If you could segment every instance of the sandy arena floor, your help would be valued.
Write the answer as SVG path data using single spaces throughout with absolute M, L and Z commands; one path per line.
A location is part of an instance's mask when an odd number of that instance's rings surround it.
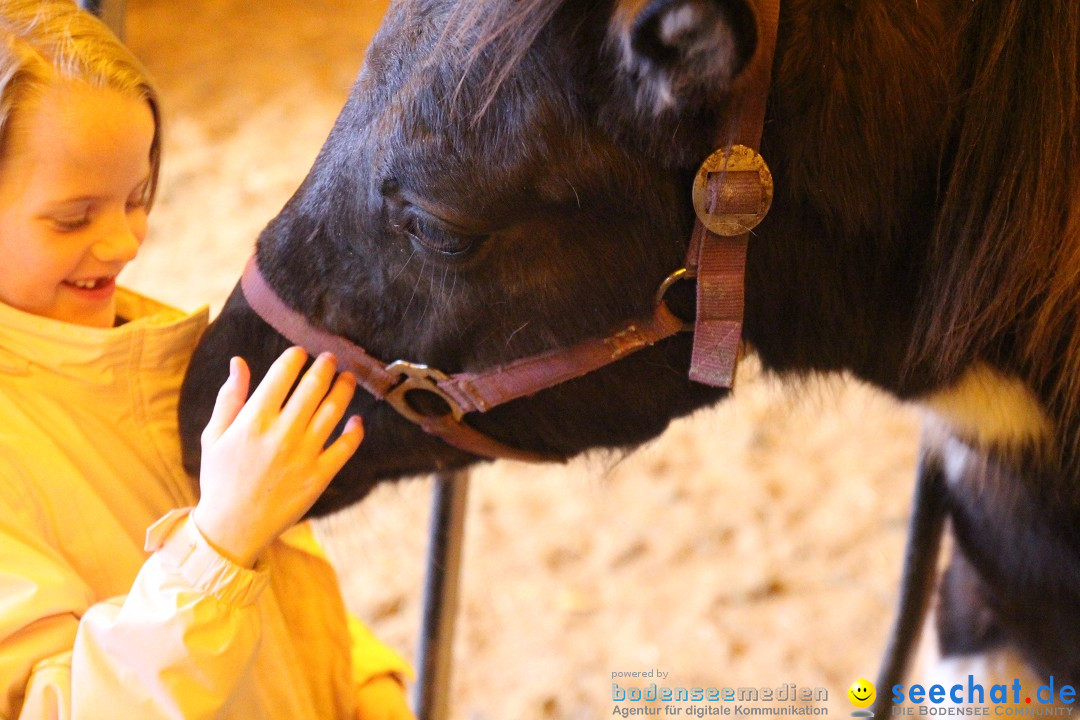
M 593 719 L 611 716 L 612 672 L 659 668 L 672 686 L 819 686 L 828 688 L 832 715 L 850 713 L 845 690 L 856 678 L 874 676 L 892 609 L 917 444 L 917 414 L 863 387 L 838 378 L 792 389 L 760 377 L 748 363 L 734 401 L 672 426 L 661 438 L 626 459 L 594 456 L 557 468 L 495 462 L 473 472 L 451 714 L 455 720 Z M 188 309 L 208 302 L 216 312 L 238 276 L 256 235 L 300 183 L 342 104 L 386 3 L 379 1 L 129 0 L 127 39 L 161 84 L 166 124 L 165 174 L 148 244 L 125 283 Z M 415 651 L 431 484 L 419 478 L 386 487 L 367 502 L 320 523 L 352 609 L 410 658 Z

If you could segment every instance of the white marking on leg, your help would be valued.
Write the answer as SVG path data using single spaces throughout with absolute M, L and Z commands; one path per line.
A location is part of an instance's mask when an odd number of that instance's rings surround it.
M 961 685 L 963 701 L 959 705 L 966 705 L 970 674 L 973 683 L 982 686 L 984 705 L 990 704 L 990 693 L 993 685 L 1006 685 L 1009 689 L 1009 700 L 1012 701 L 1012 687 L 1014 680 L 1019 679 L 1024 693 L 1033 693 L 1044 681 L 1028 667 L 1026 663 L 1016 651 L 1006 646 L 983 653 L 964 655 L 941 656 L 936 631 L 935 611 L 929 614 L 921 636 L 915 664 L 905 681 L 905 692 L 912 684 L 921 684 L 925 689 L 937 684 L 946 689 L 945 706 L 957 706 L 947 694 L 954 686 Z M 979 697 L 976 690 L 972 698 L 978 701 Z M 1024 705 L 1024 698 L 1028 695 L 1022 695 L 1020 702 Z

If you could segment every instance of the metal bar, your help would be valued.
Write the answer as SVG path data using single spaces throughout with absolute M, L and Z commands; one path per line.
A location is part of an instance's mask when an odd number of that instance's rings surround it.
M 417 665 L 418 677 L 413 702 L 418 720 L 446 720 L 449 716 L 449 694 L 451 682 L 453 640 L 458 603 L 458 593 L 469 478 L 466 470 L 453 473 L 436 475 L 433 493 L 433 503 Z
M 124 38 L 126 6 L 126 0 L 79 0 L 79 6 L 99 16 L 121 40 Z
M 936 585 L 938 557 L 948 512 L 948 496 L 942 459 L 937 450 L 928 443 L 924 434 L 921 444 L 912 508 L 902 572 L 898 607 L 877 680 L 877 697 L 872 713 L 882 718 L 892 716 L 892 694 L 889 688 L 903 682 L 914 654 Z M 856 711 L 853 715 L 867 711 Z

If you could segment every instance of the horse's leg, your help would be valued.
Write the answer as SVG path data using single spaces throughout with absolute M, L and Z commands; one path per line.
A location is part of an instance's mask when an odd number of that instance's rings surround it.
M 953 547 L 950 562 L 942 578 L 935 615 L 935 625 L 940 651 L 944 657 L 981 654 L 995 650 L 1004 644 L 1005 637 L 983 595 L 987 590 L 986 586 L 959 548 Z
M 931 445 L 924 440 L 920 454 L 901 582 L 899 605 L 877 680 L 876 716 L 889 716 L 892 711 L 892 687 L 903 682 L 910 665 L 935 584 L 938 557 L 947 509 L 947 494 L 941 457 Z
M 924 636 L 918 664 L 912 677 L 912 682 L 919 682 L 925 689 L 939 684 L 948 691 L 959 685 L 961 702 L 957 703 L 947 695 L 940 707 L 952 707 L 991 704 L 991 689 L 997 684 L 1007 688 L 1007 702 L 998 706 L 1004 708 L 1031 707 L 1023 702 L 1044 680 L 1033 672 L 1017 650 L 999 638 L 1001 631 L 993 620 L 989 626 L 977 618 L 986 608 L 967 605 L 973 598 L 943 587 L 934 610 L 935 622 L 929 623 Z M 1025 692 L 1017 703 L 1013 702 L 1013 683 L 1019 679 Z M 950 564 L 950 570 L 961 553 L 955 549 Z M 948 579 L 952 573 L 947 571 L 942 580 L 943 585 L 952 581 Z M 943 631 L 949 639 L 938 637 Z M 974 640 L 981 635 L 981 641 Z
M 931 623 L 923 624 L 937 572 L 937 564 L 948 508 L 948 493 L 940 456 L 924 444 L 918 470 L 916 491 L 901 586 L 900 606 L 877 684 L 879 699 L 874 708 L 878 718 L 892 714 L 892 686 L 920 683 L 925 689 L 937 684 L 949 690 L 958 685 L 962 687 L 962 704 L 968 704 L 969 684 L 983 687 L 981 697 L 976 691 L 971 699 L 988 703 L 990 689 L 996 684 L 1010 686 L 1017 678 L 1029 692 L 1041 682 L 1016 651 L 1006 644 L 1004 634 L 984 599 L 985 585 L 959 548 L 949 543 L 949 561 L 938 585 Z M 921 646 L 918 662 L 912 663 L 917 646 Z M 953 705 L 951 698 L 946 698 L 945 705 Z M 904 683 L 911 670 L 911 682 Z
M 934 621 L 925 629 L 919 666 L 907 686 L 917 682 L 926 689 L 939 684 L 947 693 L 942 706 L 963 706 L 995 703 L 1001 708 L 1030 708 L 1039 687 L 1047 681 L 1030 665 L 1015 640 L 1052 642 L 1051 647 L 1070 647 L 1069 631 L 1063 624 L 1057 637 L 1052 637 L 1053 622 L 1016 626 L 1011 636 L 1000 613 L 1003 601 L 1012 597 L 1012 604 L 1032 603 L 1030 613 L 1036 617 L 1050 610 L 1069 616 L 1070 609 L 1037 594 L 1016 596 L 1016 586 L 995 584 L 986 580 L 968 553 L 981 553 L 1002 561 L 997 574 L 1015 572 L 1009 558 L 1029 556 L 1025 569 L 1040 577 L 1039 557 L 1056 557 L 1057 546 L 1031 537 L 1029 532 L 992 532 L 1006 530 L 1009 522 L 1025 528 L 1038 513 L 1026 498 L 1011 491 L 1023 486 L 1016 475 L 945 434 L 931 438 L 940 441 L 935 450 L 951 522 L 948 565 L 942 575 L 934 608 Z M 1075 676 L 1075 659 L 1061 659 L 1058 681 Z M 990 696 L 996 685 L 999 689 L 999 697 Z M 1017 609 L 1005 603 L 1008 612 L 1016 613 Z M 1025 539 L 1030 539 L 1030 547 L 1021 547 Z M 1058 572 L 1051 560 L 1051 573 Z M 1007 697 L 1000 697 L 1003 688 Z

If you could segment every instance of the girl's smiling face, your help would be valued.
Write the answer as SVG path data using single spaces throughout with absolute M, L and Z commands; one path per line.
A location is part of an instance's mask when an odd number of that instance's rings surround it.
M 95 88 L 78 81 L 58 81 L 17 112 L 7 130 L 0 167 L 0 301 L 25 312 L 85 326 L 110 327 L 115 323 L 115 277 L 136 255 L 147 231 L 147 188 L 151 175 L 150 149 L 157 128 L 148 102 L 109 88 Z

